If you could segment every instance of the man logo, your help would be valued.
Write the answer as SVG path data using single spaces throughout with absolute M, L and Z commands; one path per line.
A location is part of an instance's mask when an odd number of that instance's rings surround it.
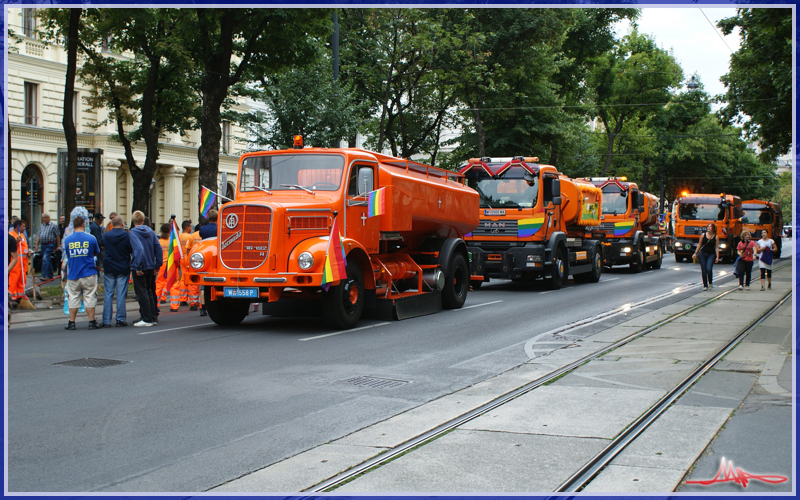
M 233 229 L 234 228 L 238 225 L 238 218 L 236 214 L 232 213 L 226 217 L 226 225 L 229 229 Z

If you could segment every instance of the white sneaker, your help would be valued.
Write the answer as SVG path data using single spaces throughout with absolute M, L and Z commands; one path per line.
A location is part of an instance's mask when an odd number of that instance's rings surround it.
M 713 285 L 711 284 L 709 284 L 708 287 L 708 289 L 713 289 Z
M 703 287 L 703 291 L 707 291 L 708 289 L 708 287 Z
M 743 290 L 743 286 L 741 285 L 739 285 L 738 288 L 738 290 Z
M 153 323 L 146 322 L 143 320 L 133 324 L 134 327 L 152 327 L 153 325 Z

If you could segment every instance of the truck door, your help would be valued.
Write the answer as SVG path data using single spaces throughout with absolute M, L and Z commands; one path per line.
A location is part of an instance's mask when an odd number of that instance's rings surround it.
M 367 193 L 377 189 L 377 165 L 368 163 L 354 163 L 351 167 L 349 172 L 345 206 L 346 216 L 346 222 L 345 235 L 358 241 L 371 253 L 377 253 L 379 247 L 380 215 L 368 218 L 368 208 Z
M 542 177 L 542 193 L 543 206 L 545 210 L 545 219 L 546 231 L 544 235 L 544 241 L 549 240 L 552 233 L 560 230 L 560 216 L 561 212 L 560 207 L 553 204 L 554 194 L 552 190 L 552 180 L 558 177 L 555 175 L 545 173 Z

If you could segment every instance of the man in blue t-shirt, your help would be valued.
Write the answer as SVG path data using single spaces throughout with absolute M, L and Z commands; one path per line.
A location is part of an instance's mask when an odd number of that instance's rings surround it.
M 94 257 L 100 254 L 99 246 L 95 237 L 85 232 L 85 220 L 79 216 L 73 220 L 74 233 L 66 238 L 63 245 L 67 253 L 67 281 L 66 288 L 68 293 L 69 319 L 66 330 L 76 330 L 75 322 L 81 303 L 82 295 L 89 320 L 89 329 L 95 329 L 99 328 L 95 318 L 95 309 L 97 301 L 97 272 Z

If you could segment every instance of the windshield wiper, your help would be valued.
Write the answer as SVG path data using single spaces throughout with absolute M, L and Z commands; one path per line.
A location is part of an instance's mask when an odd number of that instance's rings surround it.
M 273 194 L 271 191 L 267 190 L 264 188 L 260 186 L 253 186 L 253 188 L 264 192 L 271 195 Z
M 292 188 L 301 189 L 313 195 L 316 193 L 307 187 L 295 184 L 282 184 L 279 186 L 284 187 L 288 187 Z

